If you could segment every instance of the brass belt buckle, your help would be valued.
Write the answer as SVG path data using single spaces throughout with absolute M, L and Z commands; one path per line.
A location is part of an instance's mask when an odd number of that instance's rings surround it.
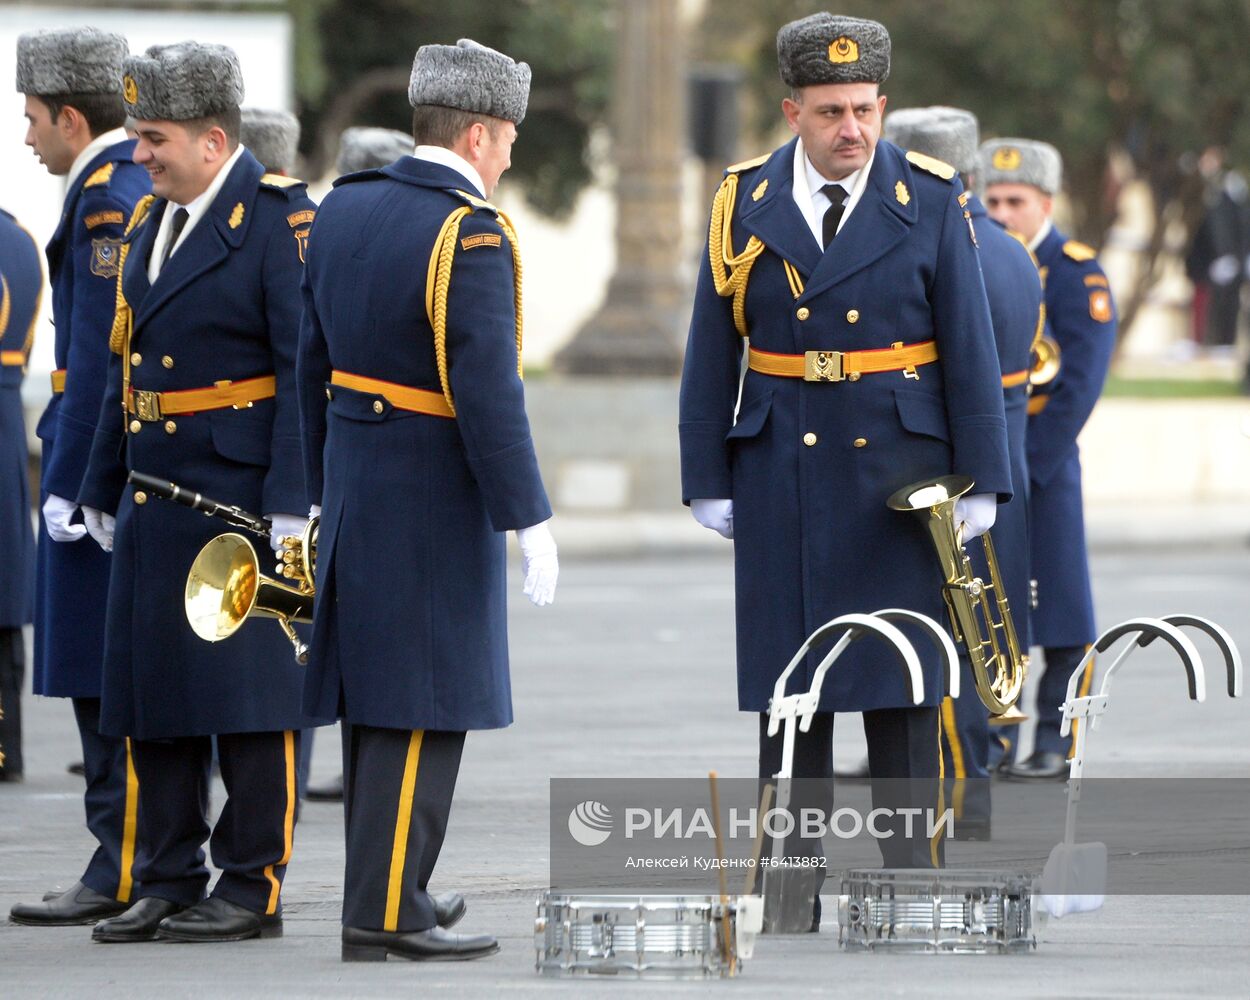
M 160 396 L 158 392 L 146 390 L 133 390 L 135 413 L 139 420 L 146 422 L 155 422 L 162 419 Z
M 807 351 L 804 355 L 804 380 L 810 382 L 838 382 L 844 380 L 843 361 L 843 353 L 839 351 Z

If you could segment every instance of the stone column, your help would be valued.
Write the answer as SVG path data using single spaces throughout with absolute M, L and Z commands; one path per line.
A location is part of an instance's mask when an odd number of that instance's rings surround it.
M 689 290 L 682 278 L 681 179 L 685 135 L 684 108 L 686 86 L 678 0 L 618 0 L 618 25 L 613 103 L 613 156 L 617 174 L 616 266 L 603 304 L 554 360 L 557 370 L 573 374 L 672 375 L 680 370 L 685 325 L 689 317 Z

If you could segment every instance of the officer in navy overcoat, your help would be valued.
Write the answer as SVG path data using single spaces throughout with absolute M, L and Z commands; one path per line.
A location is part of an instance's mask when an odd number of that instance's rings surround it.
M 877 140 L 885 98 L 877 91 L 889 68 L 889 34 L 876 22 L 818 14 L 785 26 L 777 36 L 782 78 L 792 89 L 782 108 L 798 138 L 767 156 L 730 168 L 713 207 L 708 256 L 701 266 L 682 379 L 680 422 L 683 495 L 698 520 L 735 540 L 739 708 L 765 714 L 775 680 L 795 650 L 812 631 L 837 615 L 903 606 L 944 622 L 940 565 L 926 530 L 916 517 L 886 508 L 892 492 L 917 481 L 959 472 L 975 479 L 974 497 L 961 502 L 957 514 L 972 535 L 991 525 L 997 503 L 1012 495 L 998 360 L 976 248 L 952 167 Z M 938 706 L 944 693 L 937 654 L 923 637 L 913 637 L 924 669 L 923 704 L 915 707 L 891 653 L 867 640 L 850 647 L 826 677 L 816 720 L 795 751 L 795 777 L 830 778 L 833 712 L 863 711 L 873 779 L 914 779 L 920 807 L 934 808 L 939 800 Z M 913 867 L 940 863 L 940 841 L 901 833 L 880 843 L 887 865 Z M 761 778 L 778 771 L 781 739 L 768 739 L 761 714 Z M 806 689 L 823 648 L 797 674 L 793 690 Z M 735 419 L 740 363 L 749 337 L 748 366 Z
M 34 590 L 35 546 L 30 519 L 31 500 L 28 482 L 28 451 L 20 390 L 33 341 L 44 279 L 36 245 L 29 233 L 9 214 L 0 209 L 0 782 L 15 782 L 23 779 L 21 707 L 25 667 L 22 627 L 32 620 Z
M 1066 237 L 1051 223 L 1052 196 L 1060 190 L 1062 165 L 1058 152 L 1046 143 L 1002 138 L 982 145 L 980 174 L 990 214 L 1025 236 L 1040 265 L 1045 291 L 1047 330 L 1060 347 L 1060 374 L 1046 386 L 1038 386 L 1028 404 L 1027 450 L 1030 481 L 1029 513 L 1032 575 L 1036 583 L 1037 604 L 1032 616 L 1032 641 L 1043 648 L 1045 667 L 1038 679 L 1034 749 L 1029 759 L 1009 766 L 1006 776 L 1019 780 L 1065 780 L 1071 742 L 1060 737 L 1060 709 L 1070 676 L 1097 635 L 1085 542 L 1078 436 L 1095 405 L 1105 382 L 1116 339 L 1116 312 L 1108 281 L 1091 247 Z M 1092 681 L 1092 660 L 1077 690 L 1083 695 Z
M 116 292 L 117 261 L 123 231 L 137 201 L 151 190 L 147 173 L 130 159 L 135 145 L 122 128 L 125 116 L 121 92 L 122 62 L 128 49 L 124 37 L 91 28 L 67 28 L 24 34 L 18 41 L 18 90 L 26 94 L 27 142 L 52 174 L 66 176 L 67 188 L 60 221 L 47 247 L 55 335 L 51 398 L 37 426 L 42 452 L 33 690 L 37 694 L 71 699 L 82 745 L 86 822 L 98 845 L 78 882 L 52 899 L 14 906 L 11 916 L 20 923 L 54 925 L 89 922 L 125 910 L 134 892 L 133 862 L 137 848 L 137 791 L 124 739 L 101 733 L 99 719 L 109 556 L 88 538 L 76 500 L 87 464 L 105 381 Z
M 126 913 L 97 925 L 93 935 L 100 941 L 229 940 L 281 934 L 280 887 L 292 844 L 302 673 L 282 632 L 268 623 L 251 623 L 218 645 L 203 642 L 190 630 L 182 603 L 187 572 L 202 545 L 221 532 L 221 525 L 127 485 L 126 473 L 136 469 L 272 518 L 274 537 L 299 531 L 304 503 L 294 371 L 299 319 L 299 283 L 307 234 L 315 212 L 302 183 L 269 175 L 238 141 L 242 75 L 233 49 L 187 42 L 126 59 L 123 93 L 139 137 L 134 157 L 153 177 L 155 200 L 140 202 L 124 242 L 108 384 L 80 498 L 92 536 L 114 550 L 106 634 L 102 728 L 130 738 L 140 790 L 141 827 L 148 847 L 135 866 L 141 897 Z M 223 872 L 209 896 L 202 844 L 209 833 L 206 796 L 213 735 L 229 797 L 212 834 L 213 861 Z M 261 572 L 271 565 L 265 543 L 258 540 Z
M 305 705 L 315 715 L 338 713 L 350 726 L 344 760 L 347 842 L 342 955 L 347 960 L 478 958 L 498 950 L 493 936 L 446 933 L 465 908 L 457 893 L 434 898 L 426 890 L 443 840 L 466 731 L 508 726 L 512 718 L 507 642 L 505 532 L 516 529 L 525 567 L 525 592 L 538 605 L 551 601 L 558 567 L 547 520 L 552 516 L 531 441 L 521 382 L 520 262 L 516 235 L 507 217 L 486 200 L 510 161 L 510 149 L 529 96 L 530 67 L 465 39 L 455 46 L 425 45 L 417 52 L 408 93 L 414 109 L 415 153 L 385 167 L 342 177 L 325 200 L 310 238 L 298 378 L 311 503 L 321 512 L 313 635 Z

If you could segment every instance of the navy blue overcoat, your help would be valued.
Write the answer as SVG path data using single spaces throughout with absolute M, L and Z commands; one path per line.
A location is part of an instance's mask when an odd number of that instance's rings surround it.
M 42 447 L 40 516 L 33 688 L 38 695 L 99 698 L 110 558 L 87 534 L 73 542 L 57 542 L 48 537 L 41 506 L 49 493 L 71 500 L 78 495 L 89 457 L 108 370 L 108 342 L 115 310 L 117 263 L 123 232 L 138 200 L 151 191 L 147 170 L 132 161 L 133 139 L 106 147 L 88 163 L 67 192 L 60 224 L 46 248 L 55 328 L 55 365 L 64 381 L 64 391 L 53 394 L 36 428 Z
M 731 498 L 734 503 L 738 688 L 741 710 L 765 711 L 775 679 L 806 635 L 836 615 L 905 606 L 945 623 L 938 558 L 919 519 L 886 508 L 889 495 L 914 481 L 958 472 L 976 479 L 976 490 L 1008 499 L 1012 493 L 999 366 L 985 290 L 969 223 L 959 202 L 961 184 L 914 165 L 897 146 L 879 141 L 862 199 L 824 252 L 792 200 L 794 139 L 764 161 L 741 169 L 731 222 L 733 254 L 741 254 L 752 235 L 765 245 L 751 271 L 743 309 L 752 348 L 795 355 L 810 350 L 868 350 L 935 340 L 941 360 L 918 367 L 915 379 L 895 370 L 829 384 L 747 371 L 735 420 L 743 339 L 735 328 L 732 299 L 718 295 L 706 254 L 700 271 L 681 384 L 680 428 L 683 498 Z M 902 674 L 880 645 L 865 640 L 846 652 L 824 683 L 821 710 L 854 711 L 909 705 Z M 925 704 L 936 705 L 943 694 L 936 652 L 918 635 L 915 642 L 925 668 Z M 822 649 L 797 673 L 793 690 L 807 689 Z
M 349 721 L 380 727 L 463 731 L 507 726 L 512 720 L 506 622 L 505 531 L 537 524 L 551 515 L 532 445 L 519 372 L 513 236 L 489 204 L 467 193 L 470 182 L 447 166 L 404 156 L 388 167 L 343 177 L 324 201 L 310 237 L 299 361 L 300 399 L 311 502 L 322 505 L 314 628 L 305 705 L 313 715 L 341 712 Z M 446 307 L 446 361 L 455 418 L 395 408 L 384 394 L 330 385 L 334 370 L 442 395 L 433 332 L 426 304 L 428 261 L 445 219 L 467 206 L 457 237 Z
M 1060 373 L 1048 387 L 1040 387 L 1030 402 L 1027 438 L 1030 481 L 1030 529 L 1033 577 L 1037 582 L 1038 605 L 1032 618 L 1033 642 L 1047 648 L 1079 646 L 1092 643 L 1097 636 L 1084 529 L 1081 462 L 1077 439 L 1099 397 L 1107 375 L 1116 340 L 1117 316 L 1106 277 L 1090 248 L 1052 229 L 1035 251 L 1044 276 L 1048 330 L 1061 347 Z
M 222 523 L 172 503 L 141 497 L 124 481 L 128 470 L 139 470 L 261 514 L 306 512 L 294 377 L 300 311 L 299 286 L 306 229 L 315 209 L 301 182 L 262 177 L 263 167 L 245 150 L 208 210 L 151 284 L 145 271 L 167 202 L 158 198 L 131 236 L 121 284 L 134 322 L 129 354 L 132 389 L 162 392 L 206 388 L 216 383 L 276 375 L 276 396 L 249 404 L 133 423 L 122 411 L 122 359 L 114 355 L 80 502 L 117 514 L 106 635 L 101 729 L 110 734 L 148 739 L 217 733 L 275 731 L 305 726 L 299 700 L 303 676 L 286 638 L 273 622 L 251 621 L 229 638 L 213 645 L 198 638 L 187 624 L 182 601 L 187 573 L 201 546 L 225 529 Z M 254 539 L 264 573 L 272 570 L 272 552 L 260 538 Z

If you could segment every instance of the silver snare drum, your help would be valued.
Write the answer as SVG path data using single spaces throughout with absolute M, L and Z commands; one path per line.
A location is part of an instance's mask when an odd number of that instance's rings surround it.
M 547 891 L 538 898 L 535 928 L 536 969 L 546 976 L 604 975 L 631 978 L 678 979 L 724 978 L 732 975 L 723 933 L 722 905 L 718 896 L 563 895 Z M 750 954 L 758 922 L 762 921 L 761 897 L 750 897 L 744 922 L 739 926 L 739 899 L 729 900 L 729 931 L 737 952 L 735 973 Z
M 1034 876 L 1028 873 L 992 870 L 858 869 L 844 873 L 839 902 L 839 942 L 849 950 L 894 950 L 920 952 L 981 953 L 1017 953 L 1037 947 L 1033 931 Z

